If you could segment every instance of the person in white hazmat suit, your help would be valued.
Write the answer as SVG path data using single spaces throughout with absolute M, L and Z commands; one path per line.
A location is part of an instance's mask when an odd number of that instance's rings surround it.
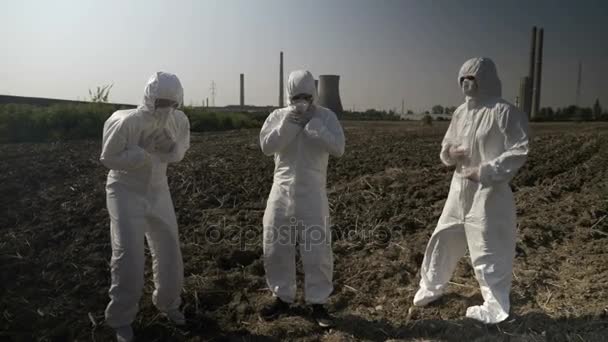
M 313 317 L 321 327 L 332 326 L 332 319 L 324 306 L 333 290 L 333 262 L 328 201 L 326 190 L 326 178 L 329 155 L 340 157 L 344 152 L 345 139 L 342 128 L 335 114 L 330 110 L 315 104 L 317 95 L 313 76 L 307 71 L 295 71 L 289 75 L 287 87 L 289 106 L 272 112 L 265 121 L 260 133 L 260 143 L 263 153 L 275 159 L 274 180 L 263 219 L 264 233 L 264 263 L 268 286 L 276 300 L 261 310 L 260 317 L 266 320 L 274 318 L 286 310 L 296 297 L 296 243 L 298 244 L 305 274 L 305 301 L 312 306 Z
M 136 315 L 144 283 L 144 237 L 150 247 L 155 288 L 152 299 L 155 306 L 177 325 L 185 324 L 185 318 L 179 309 L 183 284 L 183 266 L 178 235 L 178 227 L 166 175 L 167 164 L 181 161 L 189 147 L 190 134 L 189 121 L 185 114 L 177 108 L 183 103 L 183 90 L 179 79 L 173 74 L 158 72 L 151 77 L 146 87 L 142 104 L 137 109 L 117 111 L 104 123 L 102 149 L 100 160 L 109 170 L 106 188 L 107 206 L 111 221 L 111 243 L 112 247 L 110 301 L 105 312 L 107 324 L 116 329 L 118 341 L 130 341 L 133 337 L 131 325 Z
M 487 58 L 473 58 L 464 63 L 459 73 L 458 81 L 467 101 L 456 110 L 442 143 L 440 159 L 447 166 L 457 165 L 452 179 L 448 198 L 436 228 L 429 241 L 421 268 L 420 287 L 414 298 L 414 305 L 423 306 L 439 298 L 443 293 L 460 258 L 464 256 L 468 246 L 474 272 L 484 300 L 483 305 L 469 307 L 466 312 L 467 317 L 489 324 L 499 323 L 509 316 L 510 304 L 509 297 L 516 240 L 516 208 L 509 182 L 526 160 L 528 153 L 528 117 L 512 105 L 501 99 L 501 85 L 494 62 Z

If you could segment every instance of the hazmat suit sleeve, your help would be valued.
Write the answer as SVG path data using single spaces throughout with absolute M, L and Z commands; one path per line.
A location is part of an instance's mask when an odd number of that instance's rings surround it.
M 149 161 L 150 157 L 149 153 L 139 146 L 135 144 L 128 144 L 127 135 L 128 128 L 124 121 L 119 120 L 112 122 L 107 122 L 104 126 L 102 149 L 100 160 L 103 165 L 110 169 L 117 170 L 129 170 L 136 169 L 144 165 Z
M 449 148 L 451 147 L 452 143 L 456 138 L 457 132 L 456 134 L 456 129 L 458 117 L 456 111 L 453 115 L 451 122 L 442 141 L 442 145 L 440 154 L 440 158 L 443 164 L 447 166 L 452 166 L 456 164 L 456 161 L 449 157 Z
M 504 137 L 504 152 L 496 158 L 481 165 L 479 170 L 480 180 L 483 185 L 490 185 L 493 183 L 510 181 L 515 175 L 519 168 L 525 163 L 528 153 L 528 121 L 526 115 L 518 110 L 508 107 L 504 109 L 499 118 L 498 126 L 500 131 Z
M 339 157 L 344 154 L 345 144 L 345 140 L 343 130 L 338 120 L 333 112 L 330 112 L 324 120 L 318 117 L 313 117 L 306 126 L 304 130 L 306 135 L 315 140 L 319 141 L 332 156 Z
M 263 153 L 269 156 L 279 152 L 285 148 L 297 135 L 301 131 L 301 127 L 299 125 L 292 123 L 287 120 L 287 115 L 281 115 L 281 112 L 275 111 L 268 116 L 260 132 L 260 145 Z
M 169 153 L 162 153 L 158 154 L 159 159 L 163 162 L 168 163 L 175 163 L 179 162 L 183 159 L 186 152 L 190 146 L 190 126 L 189 121 L 186 115 L 181 112 L 176 113 L 179 122 L 177 135 L 174 146 L 173 150 Z

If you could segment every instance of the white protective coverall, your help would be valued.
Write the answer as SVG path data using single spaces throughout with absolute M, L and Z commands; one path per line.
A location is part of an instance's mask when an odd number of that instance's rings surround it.
M 144 235 L 151 250 L 155 289 L 153 295 L 153 302 L 161 312 L 168 312 L 179 308 L 183 279 L 183 267 L 178 235 L 177 223 L 166 175 L 167 164 L 181 161 L 190 144 L 189 120 L 181 110 L 173 109 L 161 114 L 155 107 L 155 99 L 172 100 L 181 105 L 183 99 L 183 90 L 179 80 L 175 75 L 159 72 L 152 76 L 146 87 L 142 105 L 135 109 L 116 111 L 104 124 L 102 151 L 100 160 L 110 171 L 107 178 L 106 190 L 108 211 L 111 219 L 111 243 L 112 247 L 110 300 L 105 313 L 106 321 L 112 328 L 130 325 L 135 318 L 144 283 Z M 150 137 L 164 130 L 173 137 L 175 144 L 172 150 L 165 153 L 155 151 L 154 144 L 148 143 Z
M 450 158 L 449 149 L 452 142 L 460 138 L 470 150 L 468 166 L 478 168 L 480 183 L 463 177 L 458 169 L 454 174 L 445 206 L 436 228 L 429 241 L 421 268 L 420 288 L 414 299 L 414 304 L 420 306 L 425 305 L 441 296 L 460 258 L 464 256 L 468 246 L 476 278 L 480 286 L 484 302 L 482 306 L 474 306 L 467 309 L 466 316 L 489 324 L 501 322 L 508 317 L 510 306 L 509 297 L 516 240 L 516 209 L 509 182 L 526 160 L 528 152 L 528 117 L 512 105 L 501 99 L 501 84 L 494 64 L 489 58 L 475 58 L 466 62 L 459 71 L 459 82 L 465 76 L 473 76 L 477 85 L 477 95 L 467 99 L 455 112 L 442 144 L 440 158 L 445 165 L 450 166 L 457 162 Z
M 326 177 L 329 154 L 338 157 L 343 154 L 345 141 L 342 128 L 335 114 L 328 109 L 314 104 L 316 100 L 316 90 L 313 77 L 308 71 L 296 71 L 291 74 L 288 81 L 287 90 L 290 106 L 292 96 L 302 94 L 313 95 L 312 119 L 303 127 L 290 121 L 287 117 L 292 110 L 291 106 L 273 111 L 266 120 L 260 133 L 260 142 L 263 153 L 269 156 L 274 155 L 275 165 L 273 185 L 268 200 L 263 220 L 264 230 L 264 262 L 268 286 L 274 295 L 289 303 L 295 301 L 296 287 L 295 245 L 298 241 L 305 275 L 305 301 L 310 304 L 324 304 L 333 290 L 333 261 L 328 201 L 326 190 Z

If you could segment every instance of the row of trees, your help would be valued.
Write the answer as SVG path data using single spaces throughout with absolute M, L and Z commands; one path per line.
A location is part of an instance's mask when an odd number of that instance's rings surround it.
M 399 115 L 396 111 L 392 110 L 387 111 L 383 110 L 381 111 L 373 109 L 369 109 L 364 112 L 352 111 L 344 111 L 339 115 L 339 119 L 344 120 L 361 120 L 366 121 L 370 120 L 389 121 L 396 121 L 401 119 Z
M 554 109 L 551 107 L 542 108 L 535 119 L 537 121 L 562 121 L 566 120 L 589 121 L 601 120 L 604 121 L 608 120 L 608 113 L 602 107 L 598 98 L 592 107 L 580 107 L 572 105 L 567 107 Z
M 431 112 L 433 114 L 446 114 L 450 115 L 454 113 L 454 111 L 458 108 L 455 106 L 451 106 L 451 107 L 439 105 L 436 105 L 432 107 Z
M 450 115 L 454 113 L 454 111 L 458 108 L 455 106 L 450 106 L 434 105 L 429 112 L 428 110 L 427 110 L 422 113 L 425 114 L 445 114 Z M 406 115 L 411 115 L 416 114 L 411 110 L 407 110 Z
M 554 109 L 550 107 L 541 108 L 536 119 L 538 121 L 552 121 L 575 120 L 583 121 L 604 120 L 608 120 L 608 112 L 603 109 L 598 98 L 592 107 L 579 107 L 572 105 L 567 107 Z M 426 110 L 425 114 L 446 114 L 450 115 L 453 114 L 457 107 L 453 106 L 452 107 L 439 105 L 434 105 L 430 112 Z M 408 110 L 408 114 L 413 114 L 412 110 Z

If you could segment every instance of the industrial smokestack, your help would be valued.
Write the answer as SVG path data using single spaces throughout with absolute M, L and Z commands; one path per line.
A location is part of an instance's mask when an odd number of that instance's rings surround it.
M 521 78 L 520 82 L 519 97 L 519 109 L 528 115 L 530 114 L 531 103 L 532 97 L 532 92 L 531 79 L 527 76 Z
M 319 78 L 318 88 L 319 100 L 319 104 L 324 107 L 328 108 L 337 114 L 341 114 L 343 110 L 339 92 L 339 82 L 340 76 L 336 75 L 320 75 Z
M 533 96 L 532 94 L 534 82 L 535 73 L 536 53 L 536 46 L 537 28 L 535 25 L 532 29 L 531 43 L 530 52 L 529 71 L 528 76 L 528 85 L 526 89 L 525 97 L 519 99 L 523 105 L 522 110 L 530 116 L 532 108 L 532 100 Z
M 532 80 L 534 76 L 535 65 L 536 59 L 535 61 L 536 55 L 536 42 L 537 28 L 535 25 L 532 29 L 531 45 L 530 52 L 530 57 L 529 72 L 528 77 Z
M 245 106 L 245 96 L 244 91 L 245 93 L 244 82 L 244 74 L 240 74 L 240 106 L 243 107 Z
M 522 77 L 520 81 L 520 85 L 516 103 L 516 106 L 523 112 L 525 112 L 525 103 L 524 99 L 526 94 L 526 90 L 527 77 Z
M 280 65 L 279 86 L 279 107 L 284 107 L 284 74 L 283 69 L 284 71 L 283 58 L 283 52 L 280 52 Z
M 582 64 L 579 60 L 578 69 L 577 87 L 576 90 L 576 101 L 575 103 L 578 108 L 580 105 L 581 90 L 582 78 Z
M 541 91 L 542 66 L 543 52 L 543 43 L 544 29 L 540 28 L 537 33 L 536 44 L 536 60 L 534 73 L 534 79 L 532 99 L 532 104 L 531 119 L 533 120 L 537 118 L 540 109 Z

